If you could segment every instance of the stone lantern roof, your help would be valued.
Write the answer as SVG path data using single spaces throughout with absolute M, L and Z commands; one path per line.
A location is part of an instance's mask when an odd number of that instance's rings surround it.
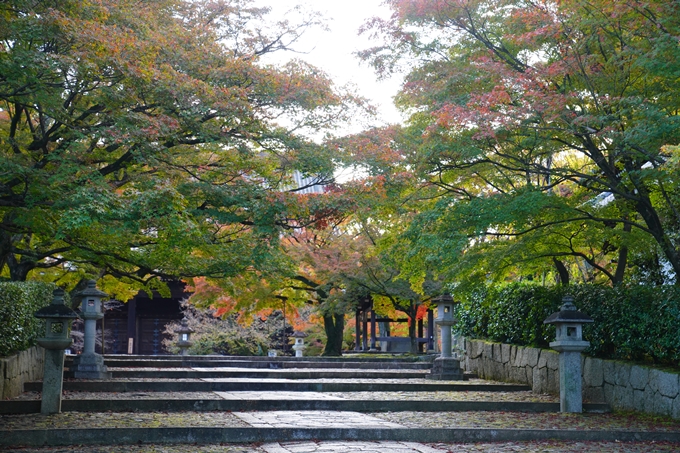
M 83 290 L 75 294 L 76 296 L 83 297 L 96 297 L 103 298 L 108 297 L 108 294 L 96 288 L 96 280 L 87 280 L 87 287 Z
M 175 331 L 180 334 L 187 333 L 194 333 L 194 331 L 192 328 L 188 327 L 188 320 L 186 317 L 181 320 L 180 327 Z
M 439 296 L 432 298 L 432 302 L 436 304 L 453 304 L 454 302 L 453 298 L 452 298 L 451 294 L 446 293 Z
M 51 318 L 74 319 L 78 317 L 76 312 L 69 307 L 66 306 L 64 302 L 64 291 L 61 289 L 56 289 L 53 293 L 53 298 L 51 304 L 36 311 L 34 316 L 38 318 Z
M 305 333 L 301 331 L 296 330 L 291 336 L 291 337 L 296 338 L 306 338 L 308 335 Z
M 544 320 L 544 324 L 569 323 L 593 323 L 594 321 L 591 317 L 577 310 L 576 306 L 573 304 L 574 300 L 573 296 L 568 295 L 563 298 L 563 304 L 561 307 L 560 311 L 554 313 Z

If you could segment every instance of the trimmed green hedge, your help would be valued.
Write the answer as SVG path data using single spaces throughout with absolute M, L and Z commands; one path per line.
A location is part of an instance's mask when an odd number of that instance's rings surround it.
M 662 363 L 680 365 L 680 288 L 673 286 L 652 287 L 639 285 L 633 286 L 610 287 L 594 285 L 574 285 L 567 287 L 545 287 L 533 284 L 515 283 L 496 287 L 479 288 L 464 296 L 457 308 L 459 322 L 456 328 L 463 335 L 512 344 L 534 346 L 547 348 L 549 342 L 554 340 L 555 332 L 554 326 L 543 324 L 543 320 L 552 313 L 559 310 L 563 295 L 573 294 L 577 308 L 592 317 L 595 322 L 584 326 L 584 339 L 592 344 L 584 353 L 597 357 Z
M 33 316 L 37 310 L 51 303 L 54 285 L 40 282 L 0 282 L 0 357 L 4 357 L 26 349 L 36 344 L 36 339 L 42 334 L 43 322 Z

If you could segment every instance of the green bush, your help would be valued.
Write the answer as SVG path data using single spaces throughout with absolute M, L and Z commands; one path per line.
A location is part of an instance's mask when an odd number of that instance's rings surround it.
M 594 319 L 594 323 L 584 325 L 584 338 L 592 344 L 584 353 L 598 357 L 639 361 L 643 360 L 675 365 L 680 363 L 680 288 L 673 286 L 654 287 L 638 285 L 632 286 L 608 287 L 596 285 L 574 285 L 567 287 L 545 287 L 533 284 L 515 283 L 506 285 L 478 289 L 462 296 L 462 302 L 457 307 L 458 323 L 456 330 L 467 336 L 520 345 L 547 347 L 555 334 L 554 326 L 543 324 L 543 320 L 552 313 L 559 310 L 563 296 L 568 293 L 574 296 L 578 309 Z
M 43 322 L 33 316 L 37 310 L 51 303 L 54 285 L 41 282 L 0 282 L 0 331 L 0 357 L 4 357 L 26 349 L 36 344 L 36 339 L 42 335 Z

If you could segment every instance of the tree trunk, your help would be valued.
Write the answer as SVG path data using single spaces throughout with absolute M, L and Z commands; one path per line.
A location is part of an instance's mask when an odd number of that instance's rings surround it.
M 29 260 L 22 257 L 18 262 L 14 254 L 10 253 L 7 257 L 6 263 L 9 268 L 10 274 L 10 279 L 13 281 L 26 281 L 29 272 L 36 267 L 36 263 L 32 260 Z
M 560 284 L 565 286 L 569 285 L 570 276 L 568 270 L 564 264 L 559 260 L 553 257 L 553 262 L 555 266 L 558 273 L 559 281 Z
M 614 285 L 620 285 L 623 281 L 627 265 L 628 251 L 628 246 L 621 246 L 619 249 L 618 258 L 615 272 L 613 282 Z M 633 227 L 629 224 L 624 224 L 623 229 L 626 232 L 630 232 Z
M 416 333 L 417 319 L 417 306 L 415 302 L 411 302 L 409 309 L 408 315 L 410 319 L 409 324 L 410 352 L 417 355 L 419 351 Z
M 344 325 L 344 314 L 330 314 L 323 317 L 324 323 L 324 327 L 327 338 L 327 341 L 322 356 L 340 356 L 342 352 Z

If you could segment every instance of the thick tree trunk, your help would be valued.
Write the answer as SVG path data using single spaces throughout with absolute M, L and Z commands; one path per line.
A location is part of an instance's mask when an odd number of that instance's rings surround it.
M 8 257 L 11 253 L 11 238 L 10 234 L 5 231 L 0 230 L 0 274 L 1 274 L 7 262 Z
M 559 259 L 553 258 L 553 262 L 556 268 L 558 275 L 560 284 L 565 286 L 569 285 L 570 279 L 569 271 L 566 267 Z
M 628 251 L 628 247 L 622 245 L 619 249 L 618 258 L 615 272 L 613 280 L 613 285 L 619 285 L 623 282 L 627 265 Z M 624 224 L 623 229 L 626 232 L 630 232 L 633 227 L 629 224 Z
M 324 323 L 324 327 L 327 338 L 327 341 L 322 356 L 340 356 L 342 352 L 343 337 L 344 329 L 344 314 L 331 314 L 323 316 Z
M 26 281 L 29 272 L 36 267 L 36 263 L 32 260 L 28 260 L 22 257 L 18 262 L 14 254 L 10 253 L 7 257 L 6 263 L 9 268 L 10 274 L 10 279 L 13 281 Z

